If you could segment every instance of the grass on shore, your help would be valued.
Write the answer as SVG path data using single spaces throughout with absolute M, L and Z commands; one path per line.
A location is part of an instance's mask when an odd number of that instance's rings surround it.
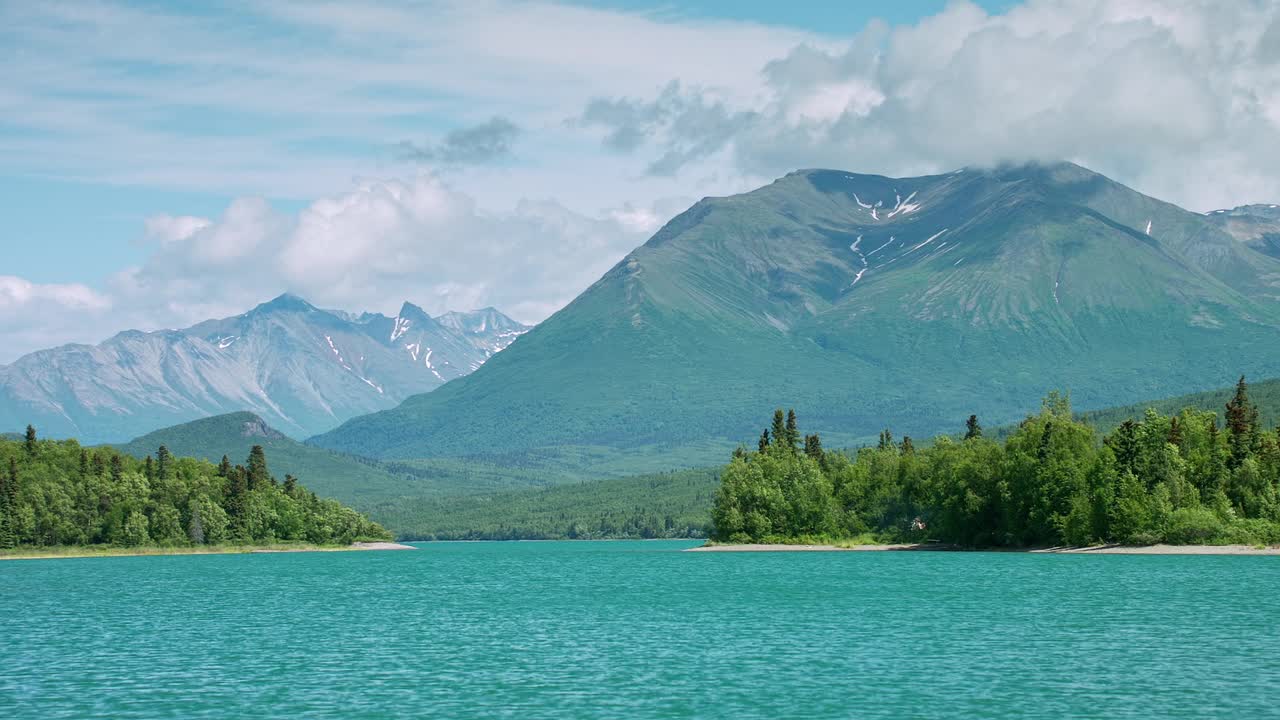
M 156 546 L 117 546 L 105 545 L 22 547 L 0 550 L 0 560 L 13 559 L 30 559 L 178 555 L 257 553 L 337 551 L 360 549 L 349 545 L 323 545 L 307 543 L 281 542 L 283 543 L 240 545 Z

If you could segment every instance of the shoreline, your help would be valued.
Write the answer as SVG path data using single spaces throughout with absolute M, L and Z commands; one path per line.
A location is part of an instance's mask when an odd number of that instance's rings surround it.
M 1000 548 L 972 549 L 936 544 L 876 544 L 847 546 L 825 545 L 752 544 L 705 545 L 688 549 L 683 552 L 869 552 L 892 551 L 923 552 L 990 552 L 1044 554 L 1117 555 L 1223 555 L 1244 556 L 1249 555 L 1280 556 L 1280 546 L 1270 546 L 1262 548 L 1246 545 L 1174 545 L 1160 544 L 1144 546 L 1105 545 L 1099 546 L 1010 549 Z
M 347 545 L 279 544 L 269 545 L 174 547 L 126 547 L 92 546 L 24 549 L 15 554 L 0 552 L 0 561 L 85 558 L 204 555 L 255 554 L 397 550 L 417 550 L 412 546 L 395 542 L 357 542 Z

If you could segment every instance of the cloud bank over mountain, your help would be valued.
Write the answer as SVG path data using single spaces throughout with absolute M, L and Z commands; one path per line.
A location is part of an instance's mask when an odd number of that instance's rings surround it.
M 800 167 L 832 167 L 901 177 L 1006 161 L 1068 159 L 1140 189 L 1198 211 L 1280 198 L 1280 5 L 1152 0 L 1032 0 L 996 14 L 963 0 L 909 24 L 870 23 L 853 37 L 683 14 L 667 9 L 623 11 L 554 3 L 490 0 L 476 4 L 375 2 L 357 7 L 286 3 L 250 11 L 257 25 L 217 12 L 185 14 L 121 1 L 85 6 L 18 4 L 0 7 L 0 40 L 13 47 L 0 104 L 16 132 L 0 134 L 9 174 L 133 188 L 178 188 L 227 197 L 219 213 L 160 206 L 136 221 L 142 260 L 103 268 L 96 277 L 47 277 L 11 269 L 0 288 L 1 363 L 32 349 L 71 340 L 96 341 L 123 327 L 179 326 L 231 312 L 289 289 L 332 307 L 382 308 L 408 296 L 432 312 L 492 304 L 534 323 L 564 304 L 676 212 L 704 195 L 731 195 Z

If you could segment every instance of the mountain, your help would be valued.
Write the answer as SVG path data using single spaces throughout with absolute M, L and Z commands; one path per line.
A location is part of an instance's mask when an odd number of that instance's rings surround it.
M 242 410 L 253 411 L 289 434 L 303 437 L 329 429 L 353 416 L 393 407 L 404 399 L 472 372 L 528 329 L 491 308 L 469 313 L 450 313 L 437 320 L 408 302 L 394 318 L 368 312 L 358 316 L 320 309 L 298 297 L 286 294 L 235 317 L 207 321 L 186 329 L 151 332 L 125 331 L 97 346 L 70 345 L 29 354 L 0 369 L 0 428 L 19 428 L 33 422 L 45 436 L 76 436 L 89 443 L 113 441 L 193 419 Z
M 1234 237 L 1244 242 L 1255 249 L 1273 257 L 1280 257 L 1280 205 L 1270 204 L 1252 204 L 1229 209 L 1216 210 L 1205 214 L 1213 221 Z
M 250 450 L 255 444 L 263 446 L 270 470 L 281 482 L 287 473 L 298 477 L 303 484 L 320 495 L 356 505 L 366 506 L 373 501 L 396 497 L 413 488 L 407 479 L 383 468 L 376 462 L 344 455 L 298 442 L 271 427 L 261 417 L 249 412 L 238 412 L 203 419 L 155 431 L 114 447 L 121 452 L 140 459 L 154 454 L 162 444 L 176 455 L 208 460 L 216 464 L 225 455 L 235 464 L 245 464 Z
M 1280 373 L 1280 260 L 1225 230 L 1220 221 L 1147 196 L 1074 164 L 965 169 L 944 175 L 898 178 L 825 170 L 798 171 L 745 195 L 704 199 L 675 218 L 567 306 L 472 375 L 388 410 L 352 420 L 311 441 L 325 447 L 385 458 L 483 457 L 517 464 L 527 457 L 587 449 L 605 460 L 679 458 L 666 467 L 720 462 L 727 447 L 754 441 L 773 407 L 795 407 L 805 425 L 837 444 L 854 444 L 884 428 L 921 437 L 952 429 L 972 412 L 992 426 L 1019 418 L 1029 403 L 1054 386 L 1069 389 L 1080 409 L 1197 390 L 1217 378 Z
M 244 464 L 252 447 L 261 444 L 267 453 L 270 470 L 279 479 L 290 473 L 316 491 L 365 510 L 373 510 L 376 504 L 381 517 L 407 500 L 424 500 L 444 496 L 487 494 L 509 490 L 545 486 L 564 479 L 534 467 L 521 469 L 476 463 L 435 459 L 400 462 L 385 462 L 332 451 L 299 442 L 272 427 L 257 414 L 242 411 L 197 420 L 154 431 L 114 447 L 121 452 L 139 458 L 154 454 L 162 444 L 175 454 L 218 462 L 225 454 L 234 464 Z M 8 439 L 21 440 L 22 434 L 12 434 Z

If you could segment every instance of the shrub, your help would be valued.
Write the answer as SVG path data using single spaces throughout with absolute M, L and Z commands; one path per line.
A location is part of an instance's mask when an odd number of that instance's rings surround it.
M 1166 542 L 1173 544 L 1202 544 L 1219 540 L 1225 534 L 1225 525 L 1218 516 L 1206 507 L 1190 507 L 1177 509 L 1170 514 L 1165 535 Z

